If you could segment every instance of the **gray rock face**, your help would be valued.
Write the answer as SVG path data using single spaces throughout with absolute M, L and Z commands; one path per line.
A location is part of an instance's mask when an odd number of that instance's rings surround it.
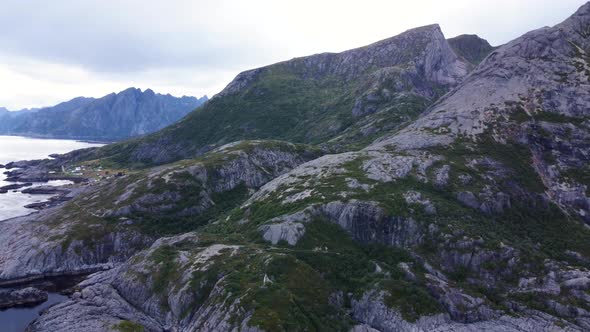
M 362 243 L 378 243 L 401 248 L 409 248 L 417 245 L 421 243 L 425 232 L 413 219 L 409 218 L 387 216 L 381 208 L 375 202 L 359 202 L 354 200 L 347 203 L 337 202 L 332 202 L 322 207 L 321 210 L 325 215 L 351 234 L 354 239 Z
M 300 238 L 304 235 L 305 229 L 304 225 L 300 223 L 293 223 L 288 221 L 279 224 L 275 224 L 263 225 L 260 229 L 263 234 L 263 238 L 268 241 L 275 245 L 282 241 L 286 241 L 289 245 L 295 245 Z
M 579 31 L 588 21 L 589 6 L 585 5 L 572 17 L 556 27 L 539 29 L 528 33 L 497 49 L 453 91 L 436 103 L 428 113 L 390 141 L 401 148 L 407 148 L 425 146 L 420 136 L 428 136 L 439 144 L 447 144 L 446 138 L 455 136 L 460 133 L 470 135 L 480 134 L 509 110 L 510 102 L 523 103 L 525 113 L 532 115 L 538 110 L 575 117 L 587 116 L 588 95 L 584 87 L 587 83 L 588 77 L 576 68 L 576 63 L 583 61 L 579 52 L 589 47 L 587 39 Z M 433 136 L 420 131 L 426 128 L 433 130 L 443 128 L 449 132 Z M 560 73 L 569 73 L 563 83 L 559 78 Z M 419 139 L 411 145 L 410 137 Z M 544 90 L 541 96 L 537 94 Z
M 270 220 L 268 224 L 263 225 L 259 228 L 263 234 L 264 239 L 275 244 L 282 240 L 286 241 L 291 245 L 295 245 L 305 232 L 305 224 L 313 218 L 325 218 L 338 225 L 350 234 L 352 238 L 362 243 L 378 243 L 403 248 L 410 248 L 421 243 L 425 232 L 412 218 L 393 217 L 387 216 L 377 203 L 352 200 L 348 202 L 331 202 L 324 205 L 311 206 L 303 211 L 291 215 L 281 216 Z
M 142 135 L 156 131 L 179 120 L 200 105 L 207 101 L 207 97 L 198 98 L 185 96 L 178 98 L 168 95 L 156 94 L 151 90 L 142 91 L 133 87 L 117 94 L 113 93 L 98 99 L 88 98 L 77 98 L 55 106 L 32 111 L 22 111 L 4 115 L 0 114 L 0 133 L 42 137 L 65 138 L 112 141 Z
M 587 220 L 590 213 L 584 181 L 566 175 L 570 169 L 584 169 L 589 162 L 590 148 L 587 143 L 590 136 L 589 127 L 583 124 L 589 116 L 590 96 L 587 89 L 589 76 L 587 70 L 590 41 L 584 27 L 590 25 L 590 4 L 586 4 L 566 21 L 554 27 L 535 30 L 493 51 L 460 85 L 430 108 L 425 115 L 399 133 L 380 139 L 367 149 L 381 149 L 387 147 L 403 150 L 419 149 L 458 144 L 458 138 L 468 138 L 474 141 L 488 134 L 496 143 L 519 142 L 528 146 L 533 155 L 535 168 L 547 188 L 552 201 Z M 503 210 L 509 204 L 505 197 L 496 197 L 501 203 L 495 206 L 483 206 L 484 211 Z
M 77 220 L 71 220 L 60 225 L 51 224 L 55 217 L 60 215 L 60 207 L 49 209 L 40 214 L 35 214 L 1 222 L 0 245 L 2 252 L 0 259 L 0 284 L 3 285 L 44 278 L 50 276 L 87 273 L 112 267 L 114 263 L 123 261 L 138 249 L 144 247 L 151 240 L 136 232 L 114 233 L 108 233 L 101 237 L 94 238 L 92 243 L 77 239 L 67 243 L 67 234 L 75 224 Z
M 108 217 L 132 217 L 138 214 L 166 213 L 169 217 L 178 216 L 197 216 L 220 202 L 216 202 L 212 199 L 214 195 L 234 190 L 241 186 L 249 190 L 254 191 L 274 178 L 283 174 L 310 159 L 320 155 L 320 151 L 304 150 L 298 151 L 296 145 L 286 143 L 258 141 L 246 141 L 225 145 L 208 154 L 206 158 L 199 159 L 189 165 L 185 163 L 164 166 L 151 172 L 145 177 L 133 183 L 126 184 L 127 189 L 120 197 L 116 197 L 104 213 Z M 161 182 L 166 183 L 169 189 L 163 192 L 159 191 Z M 140 193 L 143 187 L 149 188 L 144 192 Z M 187 196 L 195 198 L 190 200 Z
M 145 331 L 165 331 L 158 322 L 135 308 L 119 295 L 116 289 L 108 285 L 102 284 L 93 284 L 93 280 L 91 279 L 83 284 L 85 288 L 80 292 L 73 295 L 73 300 L 60 303 L 45 311 L 41 318 L 35 321 L 28 327 L 26 331 L 87 331 L 91 332 L 108 331 L 115 331 L 116 326 L 123 322 L 132 320 L 143 326 Z
M 583 331 L 578 327 L 558 320 L 546 314 L 539 312 L 528 312 L 526 317 L 503 316 L 487 321 L 468 324 L 458 323 L 451 320 L 448 316 L 442 315 L 427 316 L 421 318 L 415 322 L 409 322 L 404 320 L 401 315 L 385 305 L 383 302 L 383 294 L 371 293 L 367 293 L 359 300 L 352 303 L 354 317 L 359 321 L 365 323 L 364 328 L 385 332 L 406 331 L 424 332 L 429 331 L 445 332 L 496 331 L 504 332 L 527 331 Z

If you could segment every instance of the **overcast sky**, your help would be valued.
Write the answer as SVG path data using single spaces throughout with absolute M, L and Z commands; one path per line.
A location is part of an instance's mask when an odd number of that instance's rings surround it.
M 530 30 L 562 22 L 586 1 L 578 0 L 342 0 L 165 0 L 160 1 L 130 0 L 1 0 L 0 8 L 0 105 L 13 109 L 46 106 L 78 96 L 98 97 L 132 86 L 175 95 L 212 95 L 218 92 L 240 71 L 295 57 L 328 51 L 335 52 L 368 44 L 397 34 L 414 27 L 438 22 L 447 37 L 468 33 L 477 34 L 496 45 L 507 42 Z

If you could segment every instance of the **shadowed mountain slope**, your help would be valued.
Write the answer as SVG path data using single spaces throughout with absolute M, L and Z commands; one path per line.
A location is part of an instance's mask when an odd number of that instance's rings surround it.
M 135 136 L 144 135 L 158 130 L 177 121 L 206 101 L 208 98 L 183 97 L 179 98 L 168 95 L 157 94 L 148 89 L 142 92 L 140 89 L 130 88 L 117 94 L 113 93 L 98 99 L 79 97 L 52 107 L 14 112 L 0 112 L 0 134 L 4 134 L 53 138 L 68 138 L 107 141 L 119 140 Z

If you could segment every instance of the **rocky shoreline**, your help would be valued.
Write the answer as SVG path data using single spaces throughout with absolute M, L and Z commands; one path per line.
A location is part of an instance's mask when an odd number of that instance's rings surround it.
M 33 183 L 29 182 L 25 182 L 27 183 L 18 183 L 4 186 L 0 187 L 0 193 L 6 193 L 11 190 L 17 190 L 25 187 L 29 187 L 33 185 Z
M 10 182 L 18 182 L 27 183 L 31 182 L 44 183 L 56 180 L 62 180 L 71 181 L 75 183 L 83 183 L 88 181 L 88 178 L 63 174 L 60 173 L 61 167 L 65 165 L 69 160 L 66 156 L 61 158 L 38 160 L 24 160 L 7 163 L 3 168 L 7 170 L 4 173 L 6 177 L 5 181 Z M 60 155 L 56 155 L 58 158 Z
M 80 281 L 85 277 L 93 273 L 110 270 L 114 266 L 111 264 L 97 264 L 92 266 L 81 267 L 75 270 L 68 271 L 50 272 L 39 274 L 26 276 L 18 278 L 6 279 L 0 280 L 0 290 L 3 288 L 10 288 L 32 286 L 39 285 L 39 284 L 43 285 L 45 280 L 51 284 L 52 280 L 59 280 L 66 281 L 70 279 Z M 72 283 L 69 287 L 73 286 L 77 283 Z M 40 287 L 46 289 L 47 285 Z M 53 287 L 64 289 L 65 287 Z
M 0 194 L 5 194 L 11 191 L 16 191 L 20 190 L 23 194 L 36 195 L 53 195 L 48 199 L 41 202 L 36 202 L 23 206 L 30 209 L 41 210 L 53 207 L 70 200 L 76 195 L 71 193 L 76 190 L 76 185 L 87 183 L 89 179 L 78 176 L 72 176 L 61 174 L 56 174 L 54 169 L 59 169 L 66 159 L 46 159 L 44 160 L 18 161 L 9 163 L 0 167 L 8 170 L 3 173 L 7 176 L 3 181 L 14 183 L 0 187 Z M 46 183 L 58 180 L 71 181 L 75 186 L 69 186 L 39 185 L 34 185 L 34 183 Z M 54 158 L 59 158 L 60 155 L 54 155 Z
M 47 301 L 48 297 L 48 293 L 33 287 L 28 287 L 21 289 L 0 289 L 0 309 L 5 309 L 14 307 L 29 306 L 34 306 L 41 303 Z
M 27 287 L 27 288 L 11 290 L 9 289 L 4 289 L 0 290 L 0 309 L 6 309 L 15 307 L 32 306 L 45 302 L 48 298 L 47 292 L 38 289 L 33 287 Z
M 91 273 L 99 271 L 99 269 L 89 269 L 76 274 L 66 274 L 44 275 L 39 278 L 24 280 L 26 279 L 14 280 L 10 283 L 2 283 L 0 286 L 0 310 L 18 307 L 34 307 L 48 300 L 49 293 L 58 293 L 64 295 L 72 295 L 77 289 L 76 285 L 87 277 Z

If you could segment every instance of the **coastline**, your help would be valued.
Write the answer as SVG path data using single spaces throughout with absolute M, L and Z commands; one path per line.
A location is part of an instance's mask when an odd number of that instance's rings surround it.
M 69 139 L 45 138 L 37 138 L 24 136 L 6 135 L 0 135 L 0 187 L 6 186 L 10 188 L 0 195 L 0 221 L 4 221 L 33 214 L 39 211 L 59 204 L 68 199 L 69 194 L 74 190 L 75 183 L 83 183 L 87 181 L 84 177 L 74 176 L 70 174 L 60 174 L 53 169 L 60 168 L 60 164 L 67 161 L 61 160 L 58 156 L 77 150 L 101 146 L 105 143 L 93 143 Z M 22 188 L 11 188 L 14 186 L 23 183 L 31 183 L 34 188 L 47 190 L 28 190 L 24 193 Z
M 13 137 L 29 139 L 52 140 L 72 141 L 81 142 L 79 143 L 98 144 L 105 145 L 115 143 L 129 138 L 113 139 L 103 139 L 94 137 L 74 136 L 60 136 L 32 134 L 27 133 L 27 134 L 0 133 L 0 137 Z M 140 136 L 128 137 L 131 138 L 135 138 Z

